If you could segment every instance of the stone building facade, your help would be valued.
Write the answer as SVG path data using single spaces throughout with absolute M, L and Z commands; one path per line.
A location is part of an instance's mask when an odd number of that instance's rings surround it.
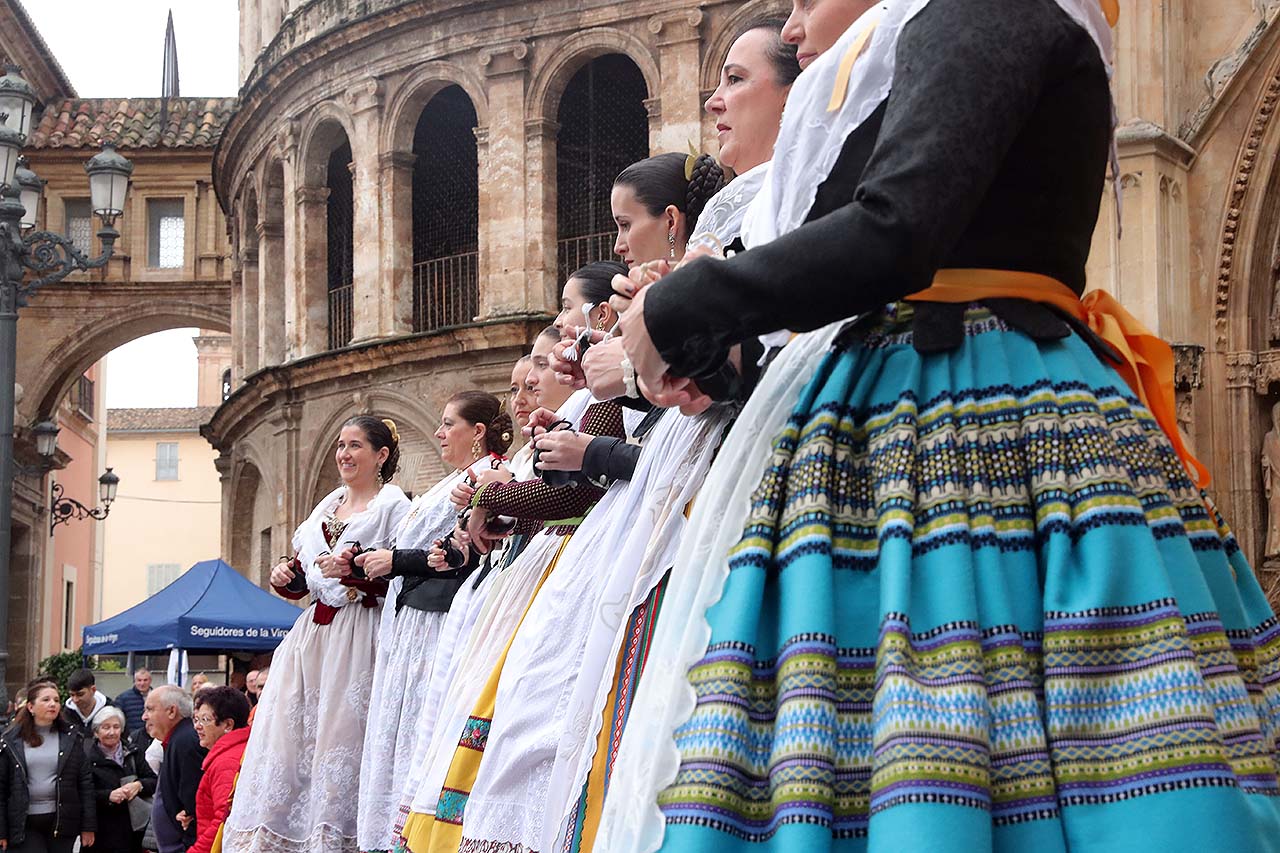
M 242 102 L 217 151 L 215 184 L 232 226 L 237 391 L 215 417 L 207 435 L 224 452 L 224 550 L 236 565 L 265 565 L 262 531 L 272 530 L 272 554 L 282 550 L 290 530 L 334 480 L 328 449 L 339 422 L 357 410 L 383 411 L 407 424 L 408 487 L 420 487 L 437 473 L 431 431 L 442 399 L 462 385 L 501 386 L 512 358 L 546 317 L 563 270 L 575 260 L 607 255 L 606 178 L 615 155 L 715 147 L 712 127 L 700 109 L 737 27 L 768 7 L 756 2 L 458 4 L 429 0 L 242 0 Z M 1114 91 L 1119 119 L 1120 173 L 1104 202 L 1090 262 L 1090 285 L 1108 288 L 1176 347 L 1179 419 L 1214 476 L 1211 493 L 1234 527 L 1247 556 L 1260 568 L 1280 563 L 1267 538 L 1272 526 L 1280 544 L 1280 487 L 1269 500 L 1261 453 L 1280 394 L 1280 4 L 1273 0 L 1121 0 Z M 1122 194 L 1123 232 L 1116 225 L 1113 193 Z M 1263 568 L 1264 583 L 1276 584 L 1280 575 Z
M 321 0 L 287 4 L 281 0 L 241 0 L 242 97 L 215 154 L 215 185 L 230 224 L 233 260 L 234 391 L 205 432 L 220 451 L 224 475 L 224 557 L 257 580 L 317 500 L 338 482 L 331 448 L 341 422 L 356 412 L 373 411 L 398 420 L 405 455 L 400 485 L 419 490 L 443 473 L 433 433 L 446 397 L 463 388 L 505 389 L 511 364 L 550 318 L 564 273 L 590 260 L 612 256 L 614 235 L 607 194 L 618 170 L 651 152 L 714 148 L 714 124 L 702 112 L 732 38 L 749 19 L 785 8 L 775 0 L 744 2 L 528 3 L 459 4 L 425 0 Z

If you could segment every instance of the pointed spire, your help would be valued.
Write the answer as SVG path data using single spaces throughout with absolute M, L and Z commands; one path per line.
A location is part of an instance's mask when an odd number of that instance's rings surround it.
M 167 98 L 179 97 L 179 83 L 178 60 L 172 10 L 170 9 L 168 15 L 168 19 L 165 37 L 161 98 Z

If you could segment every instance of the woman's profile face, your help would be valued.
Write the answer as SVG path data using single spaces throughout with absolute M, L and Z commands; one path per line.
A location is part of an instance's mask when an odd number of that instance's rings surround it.
M 561 309 L 554 322 L 555 327 L 561 331 L 562 340 L 574 337 L 576 329 L 588 325 L 592 328 L 608 325 L 613 313 L 607 303 L 599 304 L 591 303 L 591 308 L 588 314 L 583 314 L 583 308 L 589 304 L 584 294 L 581 279 L 571 278 L 565 284 L 562 292 Z
M 679 260 L 683 255 L 687 236 L 684 232 L 684 214 L 671 205 L 655 217 L 637 198 L 634 188 L 625 184 L 614 184 L 611 193 L 611 208 L 618 231 L 614 251 L 630 269 L 639 264 L 660 259 Z
M 779 83 L 768 53 L 776 38 L 775 33 L 762 27 L 745 32 L 732 45 L 722 69 L 720 83 L 705 104 L 706 111 L 715 117 L 717 133 L 720 144 L 720 161 L 740 174 L 771 159 L 789 87 Z
M 531 359 L 521 359 L 513 367 L 508 398 L 508 408 L 512 418 L 518 428 L 524 428 L 528 423 L 530 415 L 536 406 L 536 402 L 532 391 L 528 388 L 527 380 L 531 367 Z
M 462 417 L 454 403 L 449 403 L 444 408 L 441 423 L 434 435 L 440 443 L 441 457 L 448 465 L 457 470 L 465 468 L 483 453 L 483 447 L 478 444 L 483 435 L 483 429 Z
M 793 0 L 792 10 L 782 31 L 783 40 L 787 43 L 797 45 L 797 59 L 802 69 L 807 68 L 816 58 L 830 49 L 843 34 L 862 14 L 875 5 L 875 0 Z

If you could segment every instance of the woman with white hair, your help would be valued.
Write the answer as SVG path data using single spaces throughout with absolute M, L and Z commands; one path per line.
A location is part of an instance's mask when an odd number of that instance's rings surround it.
M 124 737 L 126 718 L 121 710 L 113 706 L 106 706 L 93 717 L 91 724 L 95 741 L 87 749 L 92 773 L 98 818 L 98 827 L 95 848 L 110 853 L 139 853 L 151 806 L 149 802 L 157 787 L 157 777 L 145 760 L 143 752 L 130 744 Z

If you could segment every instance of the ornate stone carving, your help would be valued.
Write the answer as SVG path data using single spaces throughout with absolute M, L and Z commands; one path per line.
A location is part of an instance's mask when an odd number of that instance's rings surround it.
M 527 69 L 529 48 L 527 43 L 522 41 L 509 44 L 501 45 L 483 49 L 479 55 L 479 62 L 486 77 L 492 77 L 509 74 L 522 73 Z
M 1193 344 L 1173 344 L 1172 348 L 1175 356 L 1175 386 L 1178 391 L 1192 391 L 1202 387 L 1202 367 L 1204 347 Z
M 370 77 L 361 81 L 347 90 L 343 97 L 349 112 L 353 115 L 380 108 L 383 104 L 386 87 L 384 81 L 378 77 Z
M 655 15 L 650 18 L 647 24 L 648 29 L 655 37 L 659 46 L 699 40 L 699 27 L 704 18 L 703 11 L 695 8 Z
M 1261 463 L 1265 496 L 1267 501 L 1267 519 L 1265 541 L 1263 552 L 1263 563 L 1268 569 L 1280 568 L 1280 403 L 1275 403 L 1271 409 L 1272 428 L 1265 434 L 1261 456 Z
M 1215 339 L 1219 348 L 1227 347 L 1228 309 L 1242 208 L 1255 171 L 1262 140 L 1280 99 L 1280 70 L 1276 70 L 1268 80 L 1250 125 L 1247 136 L 1236 164 L 1232 183 L 1226 206 L 1226 213 L 1220 243 L 1219 258 L 1215 289 L 1214 314 Z
M 1253 387 L 1254 383 L 1258 361 L 1258 354 L 1251 351 L 1242 351 L 1226 353 L 1226 366 L 1227 370 L 1226 385 L 1228 389 Z

